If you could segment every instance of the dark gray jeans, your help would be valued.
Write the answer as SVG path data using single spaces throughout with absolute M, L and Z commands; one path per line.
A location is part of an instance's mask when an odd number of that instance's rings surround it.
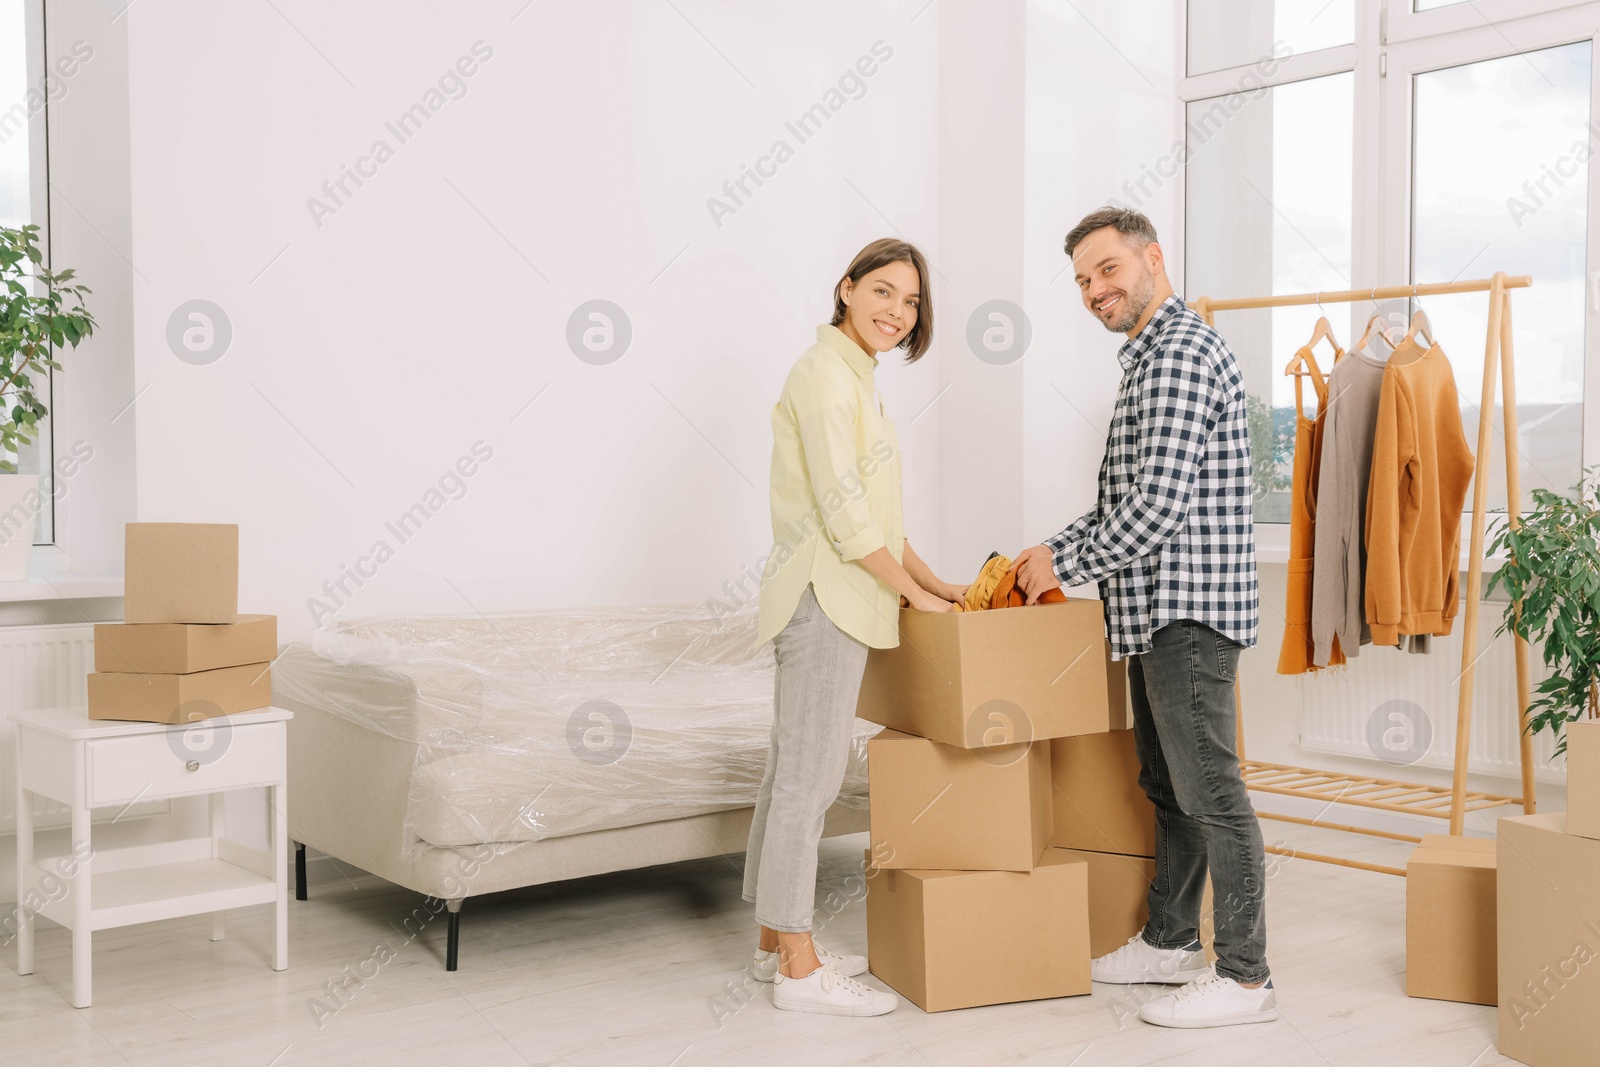
M 1196 620 L 1178 620 L 1155 631 L 1150 652 L 1129 657 L 1127 670 L 1134 721 L 1134 737 L 1141 766 L 1140 785 L 1156 808 L 1155 877 L 1148 896 L 1149 918 L 1143 934 L 1145 941 L 1164 950 L 1195 943 L 1207 869 L 1213 882 L 1216 972 L 1247 985 L 1265 981 L 1270 974 L 1265 959 L 1265 872 L 1263 838 L 1238 765 L 1234 683 L 1242 646 Z

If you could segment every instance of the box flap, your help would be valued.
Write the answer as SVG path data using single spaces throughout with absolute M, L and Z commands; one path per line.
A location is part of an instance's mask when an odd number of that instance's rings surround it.
M 1496 841 L 1491 839 L 1459 837 L 1444 835 L 1427 835 L 1408 858 L 1407 865 L 1408 869 L 1415 864 L 1493 869 L 1496 865 Z
M 1496 848 L 1495 838 L 1486 838 L 1446 835 L 1424 835 L 1418 848 L 1435 849 L 1493 855 Z

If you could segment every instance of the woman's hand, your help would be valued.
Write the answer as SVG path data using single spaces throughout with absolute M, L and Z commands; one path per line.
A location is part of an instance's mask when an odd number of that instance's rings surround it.
M 936 613 L 949 613 L 955 611 L 955 606 L 951 601 L 919 589 L 916 597 L 912 598 L 908 597 L 909 606 L 915 610 Z
M 941 582 L 936 594 L 947 600 L 959 603 L 963 603 L 970 585 L 960 586 L 950 583 Z

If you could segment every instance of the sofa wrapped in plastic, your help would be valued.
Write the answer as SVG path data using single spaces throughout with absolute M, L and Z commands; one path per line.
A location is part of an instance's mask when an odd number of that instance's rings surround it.
M 722 614 L 703 604 L 550 611 L 515 615 L 388 618 L 338 624 L 287 647 L 274 668 L 275 702 L 292 707 L 313 708 L 416 747 L 406 794 L 400 853 L 410 859 L 430 848 L 490 845 L 498 849 L 528 842 L 677 819 L 753 805 L 765 764 L 773 711 L 774 669 L 771 645 L 757 645 L 754 609 Z M 866 740 L 881 728 L 857 719 L 840 804 L 864 812 L 866 805 Z

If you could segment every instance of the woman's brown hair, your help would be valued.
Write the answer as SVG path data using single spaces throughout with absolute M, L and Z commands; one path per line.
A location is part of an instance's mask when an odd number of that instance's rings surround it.
M 835 286 L 832 325 L 837 326 L 845 320 L 847 308 L 842 296 L 843 285 L 847 280 L 854 284 L 873 271 L 893 262 L 902 262 L 911 265 L 918 274 L 919 297 L 916 324 L 897 347 L 907 349 L 906 362 L 913 362 L 921 358 L 931 344 L 933 329 L 933 307 L 928 266 L 921 251 L 908 242 L 894 238 L 882 238 L 867 245 L 856 255 L 844 275 Z

